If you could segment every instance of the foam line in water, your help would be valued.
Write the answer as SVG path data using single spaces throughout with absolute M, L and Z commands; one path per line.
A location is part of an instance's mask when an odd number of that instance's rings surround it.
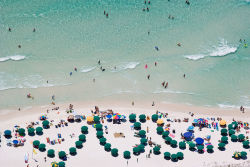
M 10 56 L 2 57 L 0 58 L 0 62 L 4 62 L 10 60 L 14 61 L 18 61 L 22 60 L 26 58 L 26 56 L 20 55 L 13 55 L 15 56 Z
M 84 67 L 80 69 L 82 70 L 79 70 L 83 73 L 86 73 L 92 71 L 97 67 L 95 66 L 93 67 Z
M 134 69 L 141 63 L 139 62 L 126 62 L 121 64 L 117 66 L 116 65 L 116 69 L 113 69 L 112 72 L 116 72 L 124 70 L 126 70 L 131 69 L 129 70 Z

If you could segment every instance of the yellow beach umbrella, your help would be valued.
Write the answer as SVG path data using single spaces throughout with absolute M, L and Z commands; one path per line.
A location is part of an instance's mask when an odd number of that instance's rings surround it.
M 226 125 L 226 121 L 224 120 L 222 120 L 218 123 L 222 126 Z
M 87 118 L 87 122 L 93 122 L 93 120 L 94 120 L 92 116 L 88 116 Z
M 51 165 L 51 167 L 58 167 L 58 163 L 56 162 L 52 162 Z
M 165 122 L 161 119 L 158 119 L 157 122 L 157 124 L 161 125 L 162 124 Z

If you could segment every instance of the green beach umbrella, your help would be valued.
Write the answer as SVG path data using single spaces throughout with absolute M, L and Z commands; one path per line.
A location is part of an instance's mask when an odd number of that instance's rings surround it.
M 88 127 L 87 126 L 83 126 L 81 127 L 81 131 L 83 134 L 87 134 L 88 132 Z
M 42 143 L 43 144 L 40 144 L 38 148 L 40 149 L 38 150 L 42 152 L 46 150 L 46 145 Z
M 103 132 L 101 131 L 97 131 L 96 135 L 98 139 L 99 138 L 102 138 L 103 136 Z
M 103 130 L 102 127 L 103 127 L 102 124 L 96 124 L 96 130 L 98 131 L 102 131 Z
M 235 131 L 231 129 L 229 131 L 229 136 L 233 135 L 234 133 L 235 135 Z
M 228 141 L 228 137 L 226 136 L 222 136 L 221 138 L 221 142 L 226 144 Z
M 168 137 L 165 138 L 166 143 L 169 144 L 171 143 L 172 139 L 172 138 L 168 136 Z
M 173 148 L 177 147 L 177 141 L 176 140 L 172 140 L 170 143 L 171 147 L 175 147 Z
M 140 151 L 140 152 L 144 152 L 145 150 L 144 151 L 145 147 L 145 146 L 141 144 L 138 146 L 138 147 Z
M 80 134 L 82 135 L 79 135 L 79 141 L 85 142 L 86 140 L 86 136 L 84 134 Z
M 123 155 L 125 159 L 130 159 L 131 157 L 130 152 L 128 151 L 124 151 Z
M 9 130 L 5 130 L 4 133 L 5 138 L 10 138 L 11 136 L 11 131 Z
M 181 152 L 177 152 L 177 155 L 178 159 L 182 160 L 184 158 L 184 154 Z
M 153 122 L 156 122 L 158 119 L 158 115 L 157 114 L 153 114 L 151 118 Z
M 245 138 L 244 134 L 239 134 L 238 136 L 238 140 L 241 141 L 243 141 Z
M 230 130 L 234 129 L 234 125 L 233 124 L 229 124 L 228 126 L 228 130 Z
M 25 129 L 21 128 L 17 130 L 19 131 L 18 132 L 20 136 L 25 136 Z
M 133 148 L 133 153 L 136 155 L 140 153 L 140 148 L 138 146 Z
M 105 151 L 110 151 L 111 149 L 111 144 L 110 143 L 106 143 L 104 146 Z
M 40 135 L 43 134 L 43 128 L 41 127 L 37 127 L 36 130 L 36 134 Z
M 164 155 L 165 160 L 166 159 L 170 159 L 171 157 L 171 153 L 169 152 L 165 152 Z
M 232 136 L 231 134 L 231 141 L 235 142 L 239 139 L 238 138 L 237 136 L 233 134 Z
M 99 123 L 100 119 L 100 117 L 98 116 L 94 116 L 94 121 L 97 125 Z
M 156 128 L 157 134 L 161 135 L 162 134 L 164 130 L 163 131 L 163 127 L 160 126 Z
M 141 122 L 145 122 L 146 120 L 146 115 L 145 114 L 141 114 L 139 117 L 139 121 Z
M 35 130 L 34 128 L 28 128 L 28 134 L 31 136 L 35 135 L 35 132 L 34 134 Z
M 183 142 L 179 142 L 179 148 L 182 149 L 186 149 L 186 143 L 182 141 Z
M 243 141 L 243 147 L 247 149 L 249 148 L 249 141 Z
M 113 148 L 112 150 L 111 148 L 111 155 L 115 157 L 118 156 L 118 149 L 117 148 Z
M 76 148 L 80 149 L 81 148 L 83 147 L 82 143 L 84 142 L 81 141 L 76 141 L 75 144 Z
M 207 151 L 209 152 L 213 152 L 213 145 L 207 145 Z
M 141 144 L 146 145 L 147 143 L 147 139 L 145 138 L 141 138 L 140 141 Z
M 36 140 L 34 141 L 33 142 L 33 146 L 34 148 L 38 148 L 40 144 L 40 141 Z
M 129 117 L 129 121 L 131 122 L 135 122 L 136 120 L 136 115 L 134 114 L 130 114 Z
M 247 157 L 247 152 L 243 151 L 240 153 L 242 159 L 246 159 Z
M 134 129 L 138 130 L 141 129 L 141 123 L 139 122 L 135 122 L 134 125 Z
M 198 148 L 198 152 L 201 152 L 199 153 L 203 152 L 204 146 L 202 145 L 198 145 L 197 150 Z
M 105 145 L 107 140 L 107 139 L 103 137 L 99 139 L 99 141 L 101 145 Z
M 62 161 L 58 163 L 58 166 L 61 167 L 65 167 L 65 162 Z
M 69 147 L 69 153 L 72 155 L 76 155 L 77 152 L 75 147 L 71 147 L 70 149 Z
M 169 131 L 164 131 L 162 134 L 162 136 L 164 139 L 169 136 Z
M 143 138 L 146 136 L 146 131 L 144 130 L 140 130 L 139 133 L 140 137 Z
M 48 120 L 44 120 L 42 123 L 42 124 L 45 129 L 49 128 L 49 124 L 50 124 Z
M 226 134 L 227 136 L 227 131 L 229 130 L 225 129 L 221 129 L 221 135 L 225 136 Z
M 63 151 L 60 151 L 58 154 L 60 159 L 63 159 L 66 155 L 67 154 Z
M 218 147 L 220 150 L 224 150 L 225 148 L 225 143 L 220 143 L 219 142 Z
M 176 154 L 172 154 L 171 157 L 172 161 L 177 161 L 178 160 L 178 156 Z
M 53 158 L 55 155 L 55 151 L 53 149 L 49 149 L 47 152 L 47 156 L 51 158 Z
M 160 147 L 156 146 L 153 148 L 154 155 L 155 154 L 159 154 L 160 152 Z

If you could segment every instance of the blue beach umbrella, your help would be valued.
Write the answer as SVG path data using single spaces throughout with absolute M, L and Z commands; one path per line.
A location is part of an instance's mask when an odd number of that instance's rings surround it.
M 196 144 L 200 145 L 204 143 L 204 139 L 203 139 L 199 137 L 195 139 Z
M 13 144 L 18 144 L 18 140 L 13 140 Z
M 112 115 L 107 115 L 106 118 L 111 119 L 112 117 Z
M 188 139 L 192 139 L 191 138 L 193 134 L 190 132 L 185 132 L 183 135 L 186 140 Z
M 189 131 L 193 131 L 194 130 L 194 126 L 189 126 L 187 130 Z

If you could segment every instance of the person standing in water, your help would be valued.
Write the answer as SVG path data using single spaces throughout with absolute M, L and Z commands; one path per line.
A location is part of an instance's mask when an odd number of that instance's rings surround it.
M 185 78 L 186 76 L 184 73 L 183 77 Z

